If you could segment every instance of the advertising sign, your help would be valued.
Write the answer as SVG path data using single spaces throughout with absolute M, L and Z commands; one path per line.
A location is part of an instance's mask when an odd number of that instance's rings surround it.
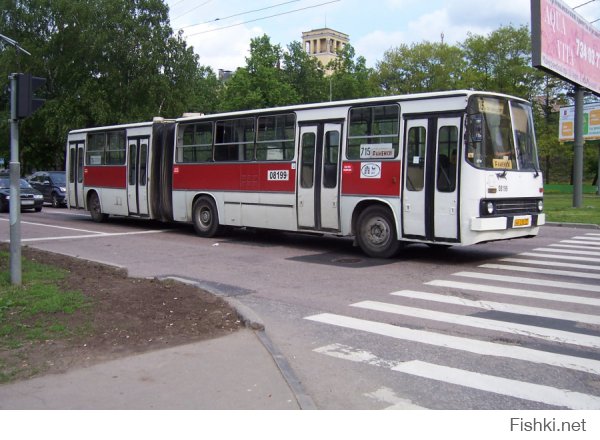
M 568 81 L 600 94 L 600 31 L 594 27 L 587 21 L 562 1 L 558 0 L 531 0 L 532 32 L 532 62 L 533 66 L 553 72 Z
M 584 105 L 584 121 L 583 130 L 584 140 L 595 140 L 600 139 L 600 103 L 590 104 Z M 560 107 L 559 128 L 559 141 L 564 142 L 570 142 L 574 141 L 574 124 L 575 106 Z

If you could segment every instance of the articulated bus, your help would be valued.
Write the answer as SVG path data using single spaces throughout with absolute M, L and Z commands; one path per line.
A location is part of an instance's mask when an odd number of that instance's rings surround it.
M 110 215 L 192 223 L 198 235 L 211 238 L 230 226 L 351 236 L 368 256 L 389 258 L 408 242 L 450 246 L 535 236 L 545 221 L 543 210 L 543 179 L 539 169 L 531 106 L 527 101 L 507 95 L 463 90 L 332 102 L 208 115 L 194 115 L 171 120 L 156 118 L 150 122 L 76 130 L 69 132 L 67 144 L 68 200 L 70 208 L 89 210 L 93 221 L 104 221 Z

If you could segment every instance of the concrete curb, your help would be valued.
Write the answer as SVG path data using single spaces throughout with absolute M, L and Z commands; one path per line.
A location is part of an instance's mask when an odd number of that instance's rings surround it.
M 560 227 L 568 227 L 578 229 L 599 229 L 600 231 L 600 225 L 591 224 L 579 223 L 566 223 L 550 222 L 546 222 L 545 226 Z
M 276 347 L 265 331 L 265 325 L 261 318 L 249 307 L 245 305 L 235 298 L 225 296 L 223 292 L 217 289 L 212 289 L 204 283 L 191 279 L 174 276 L 165 276 L 158 279 L 168 279 L 194 286 L 207 291 L 225 300 L 231 307 L 235 309 L 244 325 L 254 331 L 259 340 L 271 356 L 291 391 L 292 391 L 301 410 L 316 410 L 317 408 L 311 397 L 305 391 L 300 381 L 284 356 Z

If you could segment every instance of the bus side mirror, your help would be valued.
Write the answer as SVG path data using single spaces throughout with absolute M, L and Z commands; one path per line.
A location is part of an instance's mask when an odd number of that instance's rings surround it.
M 468 129 L 470 137 L 471 142 L 479 142 L 483 141 L 484 135 L 484 131 L 483 118 L 481 114 L 476 114 L 472 115 L 469 115 L 468 120 Z

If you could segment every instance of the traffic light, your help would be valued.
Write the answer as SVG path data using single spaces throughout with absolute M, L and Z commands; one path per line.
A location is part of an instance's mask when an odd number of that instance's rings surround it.
M 46 83 L 46 78 L 35 77 L 28 73 L 17 74 L 17 118 L 22 119 L 28 117 L 42 105 L 46 100 L 35 96 L 36 91 Z

